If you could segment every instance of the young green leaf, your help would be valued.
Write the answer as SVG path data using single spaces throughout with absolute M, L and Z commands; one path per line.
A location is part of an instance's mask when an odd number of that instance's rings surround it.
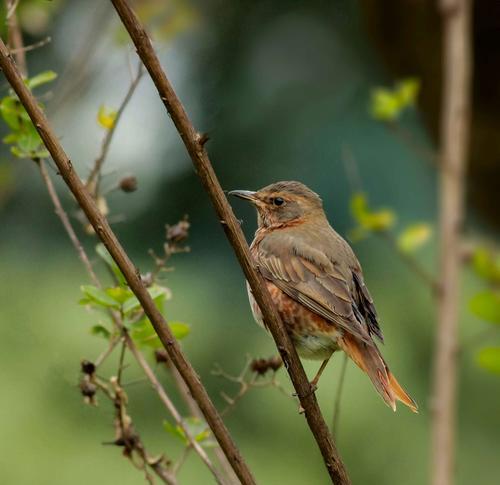
M 105 105 L 101 105 L 98 112 L 97 119 L 98 123 L 105 129 L 110 130 L 114 125 L 117 115 L 117 111 Z
M 410 253 L 415 251 L 424 245 L 430 238 L 432 233 L 432 229 L 430 225 L 425 223 L 418 223 L 407 226 L 398 236 L 397 243 L 401 251 Z
M 102 325 L 95 325 L 91 327 L 90 331 L 92 335 L 99 336 L 104 338 L 108 341 L 111 336 L 110 332 L 107 328 Z
M 81 285 L 81 290 L 91 303 L 102 306 L 110 308 L 119 308 L 119 303 L 108 295 L 106 292 L 94 286 L 90 285 Z
M 0 112 L 4 120 L 9 127 L 14 131 L 19 130 L 21 125 L 20 112 L 23 109 L 17 99 L 10 96 L 7 96 L 2 99 L 0 103 Z
M 103 244 L 99 243 L 95 248 L 96 252 L 101 258 L 108 266 L 111 270 L 116 278 L 117 281 L 120 286 L 126 286 L 127 284 L 126 280 L 118 266 L 113 259 Z
M 483 247 L 477 247 L 474 251 L 472 258 L 472 265 L 477 275 L 484 279 L 493 283 L 500 283 L 500 255 L 496 255 L 488 249 Z
M 184 419 L 183 422 L 186 429 L 190 436 L 194 438 L 198 442 L 204 444 L 211 435 L 210 429 L 204 420 L 191 416 Z M 179 425 L 174 425 L 167 421 L 164 421 L 163 425 L 165 430 L 169 433 L 182 441 L 186 446 L 188 443 L 185 432 Z
M 491 323 L 500 324 L 500 294 L 493 291 L 485 291 L 475 295 L 469 302 L 469 308 L 474 315 L 482 319 Z
M 351 211 L 354 218 L 362 229 L 369 231 L 384 231 L 389 229 L 394 226 L 396 219 L 394 211 L 384 208 L 375 211 L 369 210 L 368 201 L 366 195 L 362 193 L 354 193 L 351 199 Z
M 54 71 L 48 70 L 34 76 L 30 78 L 25 80 L 25 84 L 31 89 L 36 88 L 44 84 L 51 82 L 57 78 L 57 74 Z
M 155 302 L 158 308 L 161 310 L 162 304 L 165 299 L 169 299 L 171 295 L 170 291 L 166 288 L 161 286 L 156 285 L 147 289 L 151 297 Z M 125 315 L 133 312 L 139 309 L 141 305 L 135 296 L 132 296 L 124 302 L 122 310 Z
M 488 347 L 481 350 L 477 355 L 477 363 L 483 368 L 493 373 L 500 374 L 500 347 Z

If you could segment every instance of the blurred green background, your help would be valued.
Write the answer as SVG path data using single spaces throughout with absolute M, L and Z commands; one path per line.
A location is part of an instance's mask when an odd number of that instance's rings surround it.
M 369 114 L 370 94 L 374 86 L 392 85 L 396 76 L 426 77 L 418 65 L 409 63 L 404 72 L 390 71 L 370 34 L 376 2 L 334 1 L 180 1 L 170 2 L 140 1 L 136 5 L 154 33 L 162 63 L 198 129 L 210 133 L 209 152 L 224 189 L 256 189 L 278 180 L 301 180 L 322 196 L 330 221 L 344 237 L 354 225 L 348 206 L 353 188 L 345 169 L 346 157 L 355 159 L 363 187 L 374 206 L 392 207 L 401 227 L 411 222 L 436 223 L 436 176 L 434 168 L 393 130 Z M 0 200 L 0 484 L 143 484 L 144 476 L 125 461 L 117 447 L 101 445 L 113 439 L 113 408 L 101 398 L 99 408 L 84 405 L 78 389 L 80 359 L 94 359 L 107 345 L 88 331 L 97 318 L 78 305 L 81 284 L 90 283 L 52 208 L 33 162 L 15 159 L 2 144 Z M 104 171 L 104 184 L 111 187 L 125 172 L 136 175 L 140 187 L 134 194 L 109 194 L 110 220 L 123 245 L 144 273 L 152 266 L 147 249 L 162 249 L 165 223 L 174 223 L 187 213 L 192 224 L 189 254 L 176 256 L 166 282 L 174 297 L 166 306 L 166 318 L 190 323 L 192 332 L 182 345 L 219 408 L 225 406 L 219 392 L 236 393 L 236 386 L 211 374 L 215 362 L 234 375 L 243 367 L 247 355 L 266 358 L 276 353 L 272 339 L 253 323 L 242 274 L 186 154 L 149 78 L 145 76 L 118 126 Z M 400 406 L 396 414 L 383 404 L 368 380 L 351 362 L 348 367 L 336 439 L 354 484 L 422 484 L 427 482 L 429 461 L 430 378 L 435 324 L 434 303 L 429 291 L 380 238 L 369 237 L 353 244 L 379 312 L 386 341 L 383 352 L 395 374 L 421 407 L 417 416 Z M 52 42 L 27 54 L 31 75 L 50 68 L 60 74 L 55 84 L 39 91 L 58 135 L 81 176 L 87 176 L 105 133 L 95 120 L 100 104 L 117 107 L 129 86 L 129 63 L 136 66 L 136 58 L 107 2 L 22 1 L 18 10 L 27 45 L 51 35 Z M 328 484 L 320 455 L 293 400 L 272 389 L 250 391 L 226 420 L 259 484 Z M 498 484 L 499 465 L 500 378 L 477 367 L 474 345 L 461 352 L 458 430 L 457 484 Z M 166 412 L 146 381 L 127 386 L 131 413 L 148 449 L 176 459 L 181 451 L 177 442 L 161 428 Z M 418 109 L 409 109 L 397 123 L 421 148 L 435 150 L 432 131 Z M 319 383 L 318 399 L 330 423 L 342 356 L 336 355 Z M 467 312 L 467 297 L 482 286 L 475 276 L 465 272 L 461 332 L 463 340 L 488 327 Z M 193 454 L 180 473 L 180 483 L 212 483 L 211 477 Z M 57 181 L 59 193 L 96 265 L 95 238 L 86 234 L 76 218 L 76 207 L 64 186 Z M 467 229 L 493 238 L 498 236 L 490 215 L 471 209 Z M 250 240 L 255 229 L 253 209 L 236 201 L 235 209 Z M 416 256 L 431 273 L 436 268 L 435 236 Z M 124 377 L 131 382 L 142 376 L 131 360 Z M 278 379 L 292 392 L 286 373 L 282 369 Z M 114 355 L 105 370 L 113 374 L 118 356 Z M 316 371 L 317 363 L 304 362 L 310 376 Z M 159 370 L 168 391 L 173 383 Z M 423 83 L 422 92 L 440 87 Z

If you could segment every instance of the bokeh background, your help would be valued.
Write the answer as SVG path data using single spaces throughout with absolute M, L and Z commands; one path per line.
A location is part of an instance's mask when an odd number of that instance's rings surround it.
M 301 180 L 321 195 L 333 226 L 347 238 L 354 223 L 349 207 L 354 184 L 345 167 L 356 165 L 361 185 L 373 205 L 390 207 L 397 215 L 399 227 L 422 221 L 434 226 L 436 214 L 436 170 L 422 153 L 437 150 L 440 89 L 440 24 L 434 1 L 224 1 L 135 1 L 154 35 L 162 63 L 198 129 L 210 133 L 209 152 L 224 189 L 256 189 L 278 180 Z M 2 144 L 0 163 L 0 482 L 6 484 L 141 484 L 144 476 L 125 461 L 117 447 L 101 445 L 113 439 L 112 408 L 103 400 L 98 408 L 85 405 L 78 389 L 80 359 L 95 359 L 106 343 L 88 332 L 96 318 L 77 303 L 88 279 L 55 214 L 33 162 L 15 159 Z M 104 184 L 111 187 L 122 174 L 135 174 L 140 185 L 135 193 L 112 192 L 107 198 L 114 229 L 130 255 L 144 272 L 152 265 L 147 250 L 162 248 L 165 226 L 188 214 L 192 225 L 189 254 L 176 256 L 166 282 L 174 297 L 166 306 L 166 318 L 190 323 L 192 332 L 182 345 L 219 407 L 225 406 L 219 392 L 236 393 L 236 386 L 211 374 L 215 362 L 234 375 L 243 367 L 247 355 L 266 358 L 276 353 L 272 339 L 253 323 L 241 272 L 188 158 L 148 76 L 144 76 L 118 127 L 104 171 Z M 384 405 L 365 376 L 349 363 L 336 439 L 354 484 L 424 484 L 429 469 L 429 399 L 435 317 L 434 301 L 428 289 L 383 240 L 374 236 L 353 242 L 380 315 L 386 340 L 383 351 L 395 374 L 421 406 L 418 416 L 401 407 L 396 414 Z M 137 59 L 107 1 L 20 1 L 19 16 L 27 44 L 52 36 L 50 44 L 27 54 L 30 74 L 52 69 L 60 75 L 54 83 L 39 91 L 54 127 L 80 175 L 85 178 L 99 150 L 105 130 L 95 121 L 100 104 L 117 107 L 127 89 Z M 260 484 L 328 484 L 319 453 L 295 402 L 273 389 L 252 390 L 226 419 L 228 425 Z M 500 93 L 491 80 L 500 76 L 493 46 L 485 40 L 499 32 L 498 16 L 487 15 L 486 1 L 476 2 L 476 78 L 467 233 L 491 239 L 498 238 L 498 112 L 493 109 Z M 457 484 L 499 483 L 500 378 L 476 366 L 474 344 L 461 352 L 458 430 Z M 166 413 L 145 381 L 129 386 L 130 410 L 148 448 L 178 458 L 179 444 L 161 427 Z M 404 112 L 395 131 L 369 114 L 372 89 L 411 75 L 422 82 L 418 106 Z M 342 356 L 335 356 L 322 378 L 317 396 L 325 415 L 330 422 Z M 488 326 L 469 313 L 466 298 L 483 284 L 465 269 L 461 337 L 465 341 Z M 194 454 L 180 472 L 181 483 L 211 483 L 211 479 Z M 84 232 L 66 188 L 57 181 L 58 191 L 91 255 L 97 240 Z M 430 273 L 436 271 L 436 245 L 434 236 L 415 256 Z M 249 240 L 255 229 L 255 214 L 244 203 L 233 203 Z M 132 364 L 124 373 L 131 382 L 141 376 Z M 279 380 L 292 393 L 286 373 L 280 371 Z M 314 373 L 318 364 L 305 362 L 307 372 Z M 488 103 L 481 82 L 491 89 Z M 173 385 L 160 371 L 168 390 Z M 400 133 L 411 134 L 411 143 Z

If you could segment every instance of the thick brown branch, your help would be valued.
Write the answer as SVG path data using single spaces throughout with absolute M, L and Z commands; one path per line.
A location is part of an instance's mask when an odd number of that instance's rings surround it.
M 331 479 L 334 483 L 343 484 L 349 483 L 347 473 L 339 455 L 298 356 L 289 336 L 273 304 L 263 278 L 254 266 L 244 235 L 224 194 L 204 148 L 205 137 L 197 132 L 188 117 L 180 101 L 177 97 L 160 64 L 148 35 L 135 14 L 125 0 L 111 0 L 132 39 L 139 55 L 157 88 L 160 96 L 182 139 L 205 188 L 215 208 L 217 215 L 236 254 L 254 295 L 263 313 L 264 319 L 274 338 L 302 405 L 308 423 L 320 449 Z
M 0 39 L 0 67 L 25 108 L 57 166 L 61 175 L 99 237 L 106 247 L 124 275 L 131 289 L 137 297 L 166 349 L 172 361 L 185 381 L 203 413 L 207 422 L 242 483 L 247 484 L 255 483 L 250 471 L 195 371 L 184 355 L 161 313 L 156 307 L 141 279 L 140 271 L 133 264 L 112 231 L 106 219 L 100 212 L 95 202 L 76 173 L 71 162 L 67 156 L 34 97 L 27 87 L 13 59 L 4 43 Z
M 432 484 L 437 485 L 451 485 L 453 480 L 456 416 L 458 315 L 459 303 L 461 252 L 461 232 L 464 213 L 465 172 L 469 137 L 469 126 L 471 95 L 471 0 L 444 0 L 440 2 L 443 24 L 443 65 L 441 147 L 440 181 L 440 293 L 438 297 L 438 322 L 433 379 L 434 383 L 432 402 Z

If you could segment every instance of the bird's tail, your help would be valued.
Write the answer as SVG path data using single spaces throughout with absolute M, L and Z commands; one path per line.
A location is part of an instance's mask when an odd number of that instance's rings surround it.
M 413 399 L 407 394 L 390 371 L 375 344 L 371 346 L 347 334 L 339 340 L 340 346 L 355 363 L 368 375 L 376 389 L 388 405 L 395 411 L 397 399 L 409 407 L 413 412 L 417 412 L 417 405 Z

